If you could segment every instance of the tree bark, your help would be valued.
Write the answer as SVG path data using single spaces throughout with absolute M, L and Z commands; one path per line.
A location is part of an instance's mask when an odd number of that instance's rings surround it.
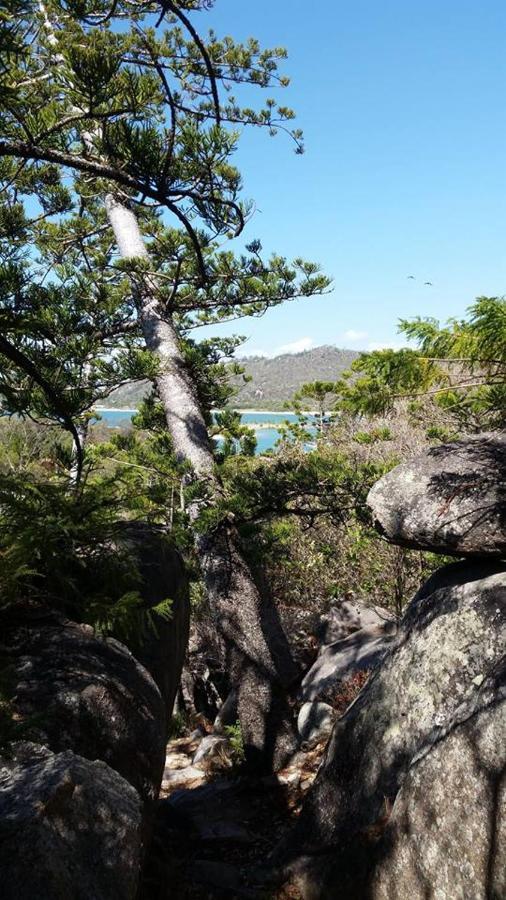
M 284 764 L 296 746 L 295 728 L 288 700 L 288 689 L 297 677 L 297 670 L 274 606 L 257 588 L 253 575 L 242 553 L 238 535 L 232 523 L 225 520 L 208 533 L 195 535 L 195 546 L 208 596 L 225 649 L 227 664 L 238 699 L 238 712 L 247 758 L 263 770 L 277 769 Z M 221 494 L 221 485 L 217 476 L 206 424 L 180 348 L 179 336 L 173 322 L 165 316 L 159 302 L 156 276 L 135 276 L 135 287 L 143 332 L 147 348 L 156 354 L 161 364 L 156 382 L 176 454 L 182 460 L 189 462 L 196 477 L 206 482 L 210 503 Z M 106 209 L 122 259 L 150 258 L 135 215 L 125 204 L 108 195 L 106 199 Z M 199 509 L 189 508 L 190 518 L 196 519 Z

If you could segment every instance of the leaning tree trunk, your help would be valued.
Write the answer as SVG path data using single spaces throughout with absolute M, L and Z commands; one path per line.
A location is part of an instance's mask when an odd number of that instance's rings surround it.
M 250 761 L 263 769 L 279 768 L 295 748 L 295 731 L 286 691 L 297 676 L 297 671 L 273 604 L 261 595 L 241 551 L 238 536 L 232 524 L 225 520 L 206 534 L 195 533 L 195 544 L 205 586 L 225 649 L 228 669 L 238 697 L 238 714 L 247 755 Z M 220 496 L 221 487 L 216 471 L 207 429 L 194 387 L 188 374 L 176 329 L 171 319 L 164 315 L 160 305 L 156 276 L 144 275 L 135 277 L 135 288 L 146 347 L 156 354 L 161 365 L 156 384 L 164 409 L 168 428 L 178 457 L 190 463 L 195 476 L 204 481 L 211 500 Z M 134 212 L 109 194 L 106 198 L 106 210 L 122 258 L 149 258 Z M 190 507 L 190 517 L 196 518 L 198 508 Z

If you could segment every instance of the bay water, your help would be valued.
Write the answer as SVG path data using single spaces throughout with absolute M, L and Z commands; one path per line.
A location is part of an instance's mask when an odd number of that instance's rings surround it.
M 244 411 L 241 415 L 242 423 L 255 427 L 255 433 L 257 440 L 257 454 L 264 453 L 268 450 L 273 449 L 279 437 L 279 427 L 285 422 L 296 423 L 298 418 L 295 414 L 287 412 L 270 412 Z M 109 427 L 127 427 L 136 411 L 135 409 L 97 409 L 102 421 Z

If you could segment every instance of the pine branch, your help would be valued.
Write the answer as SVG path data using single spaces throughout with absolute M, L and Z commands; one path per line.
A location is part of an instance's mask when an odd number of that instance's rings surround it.
M 208 51 L 191 22 L 175 4 L 170 0 L 166 0 L 162 5 L 164 9 L 172 12 L 181 23 L 185 26 L 199 50 L 205 63 L 209 77 L 215 110 L 215 116 L 217 125 L 221 125 L 221 116 L 219 96 L 217 86 L 217 82 L 213 66 Z
M 0 353 L 8 359 L 18 368 L 25 372 L 43 391 L 52 405 L 55 413 L 61 420 L 65 428 L 72 435 L 76 449 L 77 463 L 77 483 L 79 483 L 83 465 L 83 451 L 79 434 L 70 414 L 61 401 L 60 397 L 51 384 L 41 374 L 29 358 L 2 335 L 0 335 Z

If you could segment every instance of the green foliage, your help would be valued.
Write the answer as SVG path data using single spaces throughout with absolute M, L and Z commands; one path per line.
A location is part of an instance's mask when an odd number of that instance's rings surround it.
M 88 604 L 98 606 L 115 593 L 122 582 L 128 583 L 135 575 L 126 556 L 121 557 L 113 545 L 117 514 L 115 508 L 118 497 L 117 478 L 105 478 L 99 483 L 92 483 L 77 497 L 63 479 L 46 480 L 23 471 L 19 476 L 0 476 L 0 512 L 2 527 L 0 541 L 2 576 L 0 588 L 0 604 L 5 607 L 19 598 L 30 599 L 78 613 Z
M 307 409 L 308 403 L 314 406 L 315 402 L 322 411 L 328 406 L 329 401 L 335 394 L 335 382 L 317 380 L 309 383 L 304 383 L 301 387 L 295 394 L 293 398 L 295 405 Z
M 230 338 L 214 338 L 203 340 L 198 343 L 187 337 L 182 344 L 188 371 L 191 377 L 201 405 L 207 417 L 207 424 L 211 424 L 210 409 L 223 407 L 227 404 L 234 392 L 231 380 L 232 375 L 242 374 L 242 368 L 232 360 L 236 347 L 243 341 L 239 336 Z
M 101 601 L 87 605 L 87 615 L 97 632 L 103 636 L 114 635 L 130 646 L 141 647 L 149 632 L 157 633 L 157 620 L 169 620 L 172 616 L 173 601 L 168 598 L 148 609 L 138 592 L 131 591 L 124 594 L 114 602 L 105 604 Z
M 222 461 L 228 457 L 240 454 L 250 457 L 254 456 L 257 443 L 256 437 L 252 429 L 242 424 L 240 413 L 232 410 L 224 410 L 224 411 L 216 413 L 214 419 L 215 423 L 211 430 L 211 435 L 221 436 L 222 442 L 217 453 L 218 460 Z
M 41 604 L 62 610 L 76 619 L 90 623 L 101 633 L 113 633 L 131 644 L 142 641 L 148 629 L 156 631 L 157 622 L 171 615 L 171 600 L 167 600 L 147 610 L 139 594 L 140 577 L 130 549 L 124 539 L 124 525 L 131 518 L 159 520 L 166 512 L 171 475 L 175 484 L 179 484 L 179 476 L 170 464 L 172 457 L 156 450 L 157 435 L 142 440 L 139 436 L 115 435 L 106 443 L 90 443 L 85 474 L 78 490 L 72 484 L 66 467 L 58 462 L 59 446 L 51 429 L 36 429 L 21 421 L 3 422 L 0 426 L 0 563 L 2 574 L 0 585 L 0 610 L 20 601 Z M 150 466 L 133 463 L 131 459 L 141 459 Z M 159 466 L 152 483 L 154 463 Z M 129 454 L 127 465 L 121 457 Z
M 506 418 L 506 299 L 481 297 L 469 308 L 467 319 L 459 320 L 453 319 L 443 326 L 435 319 L 418 319 L 400 322 L 400 331 L 417 344 L 417 349 L 384 350 L 362 355 L 352 366 L 353 377 L 340 382 L 339 408 L 370 415 L 383 413 L 392 408 L 399 398 L 429 398 L 452 419 L 459 429 L 477 431 L 484 429 L 505 427 Z
M 231 758 L 234 765 L 241 765 L 245 760 L 245 753 L 243 737 L 240 723 L 238 720 L 235 724 L 224 727 L 224 731 L 230 744 L 231 752 Z
M 315 451 L 307 452 L 296 444 L 285 447 L 283 451 L 271 457 L 259 457 L 249 460 L 245 456 L 226 459 L 221 471 L 226 493 L 222 503 L 217 506 L 214 516 L 221 517 L 232 515 L 235 522 L 248 534 L 267 522 L 287 517 L 299 519 L 309 525 L 324 516 L 334 523 L 346 523 L 351 516 L 366 517 L 365 498 L 369 489 L 376 480 L 397 461 L 393 458 L 387 462 L 381 459 L 359 460 L 349 453 L 337 450 L 323 442 Z M 207 518 L 200 523 L 203 530 L 213 526 L 214 522 Z
M 365 444 L 372 444 L 381 441 L 391 441 L 393 436 L 391 429 L 384 425 L 383 427 L 370 429 L 369 431 L 359 431 L 355 432 L 353 439 L 355 442 Z
M 427 439 L 431 441 L 437 441 L 443 443 L 447 443 L 454 440 L 458 440 L 459 436 L 457 432 L 453 431 L 450 428 L 434 424 L 428 427 L 426 431 Z

